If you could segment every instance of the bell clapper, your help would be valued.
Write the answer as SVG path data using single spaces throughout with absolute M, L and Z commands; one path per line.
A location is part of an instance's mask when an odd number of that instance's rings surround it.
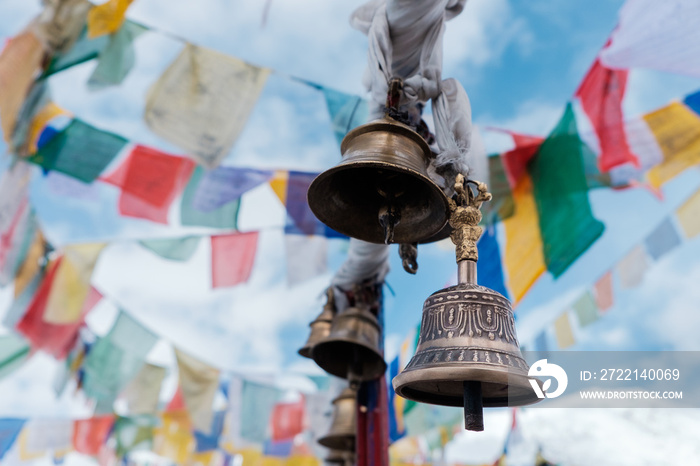
M 463 381 L 464 399 L 464 409 L 465 429 L 472 431 L 484 431 L 483 414 L 483 409 L 482 386 L 480 381 Z
M 407 244 L 399 244 L 399 254 L 402 261 L 402 265 L 405 271 L 411 274 L 416 274 L 417 270 L 418 270 L 417 257 L 418 252 L 417 247 L 417 243 L 411 243 Z

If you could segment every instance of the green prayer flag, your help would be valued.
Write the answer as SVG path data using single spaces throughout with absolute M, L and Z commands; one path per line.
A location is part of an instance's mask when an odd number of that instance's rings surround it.
M 205 174 L 205 170 L 201 166 L 197 166 L 194 171 L 183 193 L 181 205 L 181 224 L 187 226 L 200 226 L 224 229 L 237 229 L 237 220 L 240 204 L 240 199 L 225 204 L 217 209 L 205 212 L 198 210 L 193 207 L 193 202 L 197 192 L 198 186 Z
M 267 439 L 267 428 L 272 412 L 280 394 L 275 387 L 259 384 L 244 379 L 242 388 L 240 421 L 241 425 L 241 437 L 246 440 L 261 443 Z
M 197 236 L 190 236 L 182 238 L 147 240 L 141 240 L 139 243 L 144 247 L 163 258 L 175 261 L 188 261 L 194 254 L 200 242 L 201 237 Z
M 28 358 L 30 351 L 30 344 L 23 338 L 14 334 L 7 334 L 0 336 L 0 379 L 4 378 L 22 365 Z
M 609 188 L 613 186 L 611 176 L 609 172 L 601 172 L 598 165 L 598 159 L 596 155 L 590 147 L 585 142 L 581 141 L 581 150 L 587 184 L 588 189 Z
M 135 61 L 135 54 L 132 42 L 140 35 L 149 29 L 141 25 L 130 21 L 125 21 L 121 28 L 116 32 L 110 35 L 109 41 L 106 45 L 99 53 L 97 66 L 90 77 L 87 84 L 90 90 L 98 90 L 107 87 L 120 84 L 125 78 L 134 65 Z
M 573 305 L 573 308 L 576 314 L 581 327 L 585 327 L 598 320 L 598 308 L 594 297 L 590 291 L 588 291 L 581 295 Z
M 113 428 L 116 441 L 116 447 L 115 452 L 117 457 L 121 458 L 133 451 L 151 451 L 154 435 L 154 428 L 158 422 L 156 417 L 145 415 L 140 416 L 124 417 L 117 417 Z
M 511 190 L 501 156 L 498 154 L 493 154 L 488 157 L 489 169 L 489 174 L 488 187 L 493 196 L 492 200 L 483 204 L 482 208 L 484 223 L 489 225 L 505 219 L 513 215 L 515 208 Z
M 78 39 L 72 47 L 64 53 L 56 53 L 53 57 L 51 62 L 42 76 L 44 78 L 56 73 L 98 57 L 100 53 L 108 44 L 110 37 L 106 35 L 101 36 L 91 39 L 87 37 L 87 28 L 85 28 Z
M 320 87 L 324 94 L 329 112 L 334 133 L 339 145 L 347 133 L 354 128 L 367 122 L 369 111 L 369 107 L 367 101 L 358 96 L 343 93 L 330 88 Z
M 111 412 L 110 408 L 119 393 L 137 374 L 145 362 L 145 357 L 157 341 L 157 337 L 125 312 L 121 311 L 114 325 L 107 336 L 99 339 L 92 347 L 87 356 L 84 366 L 85 375 L 83 388 L 87 396 L 96 400 L 101 408 Z
M 529 169 L 533 183 L 546 264 L 549 271 L 557 278 L 603 233 L 604 225 L 593 217 L 588 197 L 588 187 L 582 150 L 583 145 L 578 134 L 572 106 L 569 102 L 561 120 L 542 145 L 530 164 Z
M 47 171 L 55 170 L 87 183 L 93 182 L 129 141 L 122 137 L 96 128 L 75 118 L 69 125 L 40 148 L 36 154 L 30 156 L 28 160 L 40 166 Z

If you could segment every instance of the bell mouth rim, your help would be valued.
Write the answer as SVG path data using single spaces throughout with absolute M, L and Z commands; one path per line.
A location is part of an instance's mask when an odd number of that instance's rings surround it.
M 487 370 L 485 366 L 496 366 L 488 363 L 481 363 L 479 367 L 448 368 L 444 367 L 428 367 L 417 370 L 409 370 L 399 373 L 392 381 L 392 386 L 396 394 L 406 399 L 422 403 L 437 405 L 457 407 L 463 407 L 463 396 L 442 395 L 436 392 L 417 390 L 409 387 L 412 383 L 428 379 L 432 382 L 455 382 L 454 375 L 466 370 L 479 372 Z M 498 371 L 495 375 L 505 375 L 505 379 L 488 383 L 497 383 L 515 386 L 528 389 L 526 393 L 532 392 L 530 395 L 495 397 L 483 397 L 483 407 L 514 407 L 530 405 L 541 401 L 529 384 L 530 378 L 525 375 L 511 371 Z M 488 372 L 493 375 L 493 371 Z
M 356 127 L 348 132 L 343 139 L 341 143 L 341 154 L 345 154 L 347 147 L 353 139 L 363 134 L 379 131 L 387 131 L 393 133 L 404 135 L 416 142 L 422 149 L 426 165 L 432 157 L 432 152 L 429 145 L 422 136 L 421 136 L 409 126 L 399 121 L 386 116 L 381 118 L 371 121 Z
M 354 339 L 339 336 L 331 338 L 327 338 L 314 345 L 311 350 L 311 357 L 318 366 L 331 375 L 344 379 L 348 379 L 347 367 L 350 363 L 343 367 L 347 370 L 340 370 L 320 354 L 328 351 L 327 345 L 335 345 L 340 344 L 346 346 L 352 346 L 357 347 L 362 351 L 366 351 L 366 355 L 373 355 L 381 370 L 370 371 L 366 372 L 364 371 L 360 374 L 352 374 L 360 382 L 375 380 L 385 375 L 388 366 L 383 356 L 376 353 L 374 348 L 369 345 L 363 344 Z M 369 365 L 366 367 L 373 367 L 373 365 Z M 343 359 L 344 363 L 347 360 Z

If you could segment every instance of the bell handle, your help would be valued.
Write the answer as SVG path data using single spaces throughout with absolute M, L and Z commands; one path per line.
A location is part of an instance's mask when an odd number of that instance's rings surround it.
M 448 199 L 450 214 L 449 223 L 453 230 L 449 236 L 456 247 L 456 259 L 458 263 L 465 261 L 478 261 L 477 243 L 483 231 L 478 225 L 482 218 L 480 209 L 483 202 L 491 200 L 492 196 L 485 183 L 465 179 L 464 175 L 457 174 L 454 187 L 456 194 L 455 199 Z M 476 195 L 470 185 L 474 186 L 477 190 Z

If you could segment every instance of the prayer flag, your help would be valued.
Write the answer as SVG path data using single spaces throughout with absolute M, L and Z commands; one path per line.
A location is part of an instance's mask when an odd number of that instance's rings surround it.
M 262 170 L 227 167 L 218 167 L 215 169 L 207 171 L 197 187 L 192 204 L 193 208 L 203 212 L 211 212 L 233 201 L 237 200 L 248 191 L 268 181 L 274 174 L 268 170 Z
M 18 115 L 40 67 L 44 52 L 42 44 L 33 32 L 28 29 L 11 39 L 0 53 L 0 126 L 5 142 L 11 143 Z
M 148 219 L 157 222 L 167 224 L 170 206 L 174 199 L 183 189 L 190 178 L 194 165 L 190 160 L 182 157 L 173 156 L 145 146 L 136 145 L 119 168 L 101 179 L 104 181 L 122 188 L 119 204 L 119 208 L 122 215 Z
M 34 115 L 29 128 L 27 138 L 27 154 L 33 154 L 37 152 L 39 140 L 42 133 L 51 120 L 60 116 L 70 116 L 70 113 L 53 102 L 49 101 Z
M 28 197 L 22 199 L 18 209 L 13 212 L 9 225 L 4 229 L 0 229 L 0 287 L 10 283 L 16 275 L 31 246 L 34 235 L 37 225 L 34 213 L 29 205 Z M 0 212 L 0 218 L 4 213 Z
M 273 410 L 279 396 L 279 391 L 274 387 L 260 384 L 246 380 L 243 381 L 241 404 L 241 437 L 246 440 L 262 443 L 267 437 L 267 430 Z
M 286 458 L 290 455 L 294 444 L 293 440 L 283 440 L 277 441 L 268 439 L 264 442 L 263 449 L 263 455 L 268 456 L 278 457 L 282 457 Z
M 194 201 L 200 186 L 206 174 L 205 170 L 201 167 L 197 166 L 194 171 L 191 178 L 184 191 L 181 203 L 180 220 L 182 225 L 193 226 L 203 226 L 222 229 L 230 229 L 235 230 L 237 227 L 237 219 L 240 206 L 240 200 L 231 201 L 214 210 L 207 212 L 199 211 L 194 205 Z
M 72 420 L 66 419 L 32 419 L 24 426 L 24 433 L 23 452 L 28 455 L 36 457 L 45 455 L 50 450 L 55 452 L 66 451 L 72 448 L 73 429 L 74 424 Z
M 572 306 L 577 316 L 580 327 L 585 327 L 598 320 L 598 308 L 593 294 L 589 291 L 587 291 L 580 296 L 574 303 Z
M 658 260 L 665 254 L 669 252 L 681 243 L 681 239 L 670 217 L 668 217 L 663 221 L 649 234 L 645 240 L 646 249 L 653 260 Z
M 698 54 L 697 44 L 700 44 L 700 31 L 697 27 L 697 19 L 700 15 L 700 4 L 695 0 L 679 0 L 660 2 L 653 0 L 627 0 L 620 10 L 618 25 L 612 34 L 610 42 L 602 51 L 600 55 L 601 60 L 606 66 L 625 69 L 636 68 L 647 68 L 700 77 L 700 62 L 697 58 Z
M 148 363 L 145 363 L 133 379 L 127 385 L 120 395 L 126 402 L 129 415 L 154 415 L 157 413 L 162 383 L 166 375 L 166 368 Z
M 149 451 L 152 449 L 154 437 L 154 429 L 157 419 L 152 416 L 136 416 L 126 417 L 118 416 L 114 424 L 114 437 L 116 440 L 116 447 L 115 452 L 118 458 L 125 458 L 130 452 L 141 450 Z
M 298 434 L 302 432 L 304 419 L 304 399 L 302 396 L 299 401 L 292 403 L 278 403 L 274 406 L 272 414 L 272 442 L 278 442 L 285 440 L 292 440 Z
M 538 151 L 544 140 L 542 137 L 533 136 L 507 131 L 512 136 L 515 148 L 502 154 L 501 157 L 503 167 L 511 188 L 515 188 L 523 177 L 527 174 L 527 166 Z
M 0 335 L 0 379 L 11 373 L 25 362 L 30 353 L 30 347 L 25 339 L 13 334 Z
M 153 448 L 153 452 L 160 456 L 167 458 L 178 464 L 183 464 L 195 450 L 196 443 L 193 435 L 191 432 L 191 424 L 186 411 L 164 412 L 161 417 L 161 425 L 155 429 L 155 438 Z
M 100 130 L 75 118 L 70 124 L 39 149 L 37 153 L 29 157 L 28 160 L 40 166 L 46 171 L 55 170 L 87 183 L 93 182 L 122 149 L 127 144 L 127 140 L 115 134 Z
M 554 330 L 558 345 L 560 349 L 565 349 L 571 346 L 576 342 L 572 330 L 568 311 L 564 311 L 554 322 Z
M 677 209 L 676 214 L 679 222 L 684 233 L 687 238 L 693 238 L 699 234 L 700 234 L 700 190 L 697 191 Z
M 506 239 L 504 261 L 507 274 L 508 286 L 512 294 L 514 305 L 519 302 L 545 269 L 542 243 L 534 197 L 533 197 L 530 177 L 526 176 L 513 191 L 513 196 L 515 204 L 515 215 L 503 221 Z
M 663 154 L 663 162 L 647 171 L 647 178 L 653 187 L 659 188 L 666 182 L 690 167 L 700 163 L 700 116 L 681 103 L 675 102 L 669 105 L 644 116 L 646 122 L 656 138 Z
M 569 102 L 559 123 L 542 145 L 530 166 L 530 173 L 534 187 L 533 191 L 536 203 L 547 268 L 555 277 L 559 276 L 603 233 L 604 225 L 594 218 L 588 198 L 587 186 L 582 155 L 583 144 L 578 135 L 573 109 Z
M 326 435 L 331 426 L 332 401 L 333 393 L 329 390 L 325 390 L 310 394 L 305 394 L 305 404 L 306 432 L 308 433 L 308 437 L 312 442 L 316 442 L 318 438 Z
M 87 396 L 96 400 L 103 405 L 111 405 L 121 391 L 138 373 L 145 361 L 145 357 L 157 341 L 157 336 L 125 312 L 121 310 L 116 321 L 109 333 L 104 338 L 99 338 L 88 353 L 84 366 L 85 373 L 83 387 Z
M 284 197 L 284 202 L 289 216 L 293 222 L 285 227 L 285 233 L 290 234 L 319 235 L 325 236 L 329 238 L 345 238 L 345 236 L 333 230 L 318 220 L 313 213 L 310 208 L 307 201 L 307 194 L 309 186 L 317 174 L 312 173 L 289 171 L 286 187 L 286 194 Z
M 87 16 L 88 37 L 93 38 L 108 34 L 111 34 L 119 30 L 125 18 L 126 11 L 133 0 L 109 0 L 104 3 L 97 5 L 90 9 Z
M 700 115 L 700 91 L 699 91 L 685 97 L 683 101 L 685 105 L 696 113 Z
M 505 171 L 503 158 L 499 155 L 492 155 L 488 157 L 489 175 L 488 187 L 493 196 L 492 200 L 482 205 L 482 211 L 485 225 L 490 225 L 510 217 L 514 214 L 515 208 L 510 184 Z
M 0 419 L 0 461 L 6 453 L 12 446 L 20 433 L 26 421 L 25 419 L 7 418 L 3 419 Z
M 219 448 L 219 441 L 223 431 L 226 411 L 216 411 L 212 417 L 212 423 L 208 434 L 195 429 L 194 435 L 196 443 L 196 452 L 204 452 L 216 450 Z
M 269 185 L 273 191 L 277 196 L 282 204 L 286 207 L 287 199 L 287 188 L 289 177 L 289 171 L 283 170 L 278 170 L 274 172 L 272 179 L 269 181 Z
M 224 235 L 211 236 L 212 270 L 212 288 L 231 287 L 247 281 L 252 271 L 257 250 L 258 232 L 249 232 Z
M 289 286 L 294 286 L 319 276 L 327 272 L 327 257 L 328 241 L 325 237 L 319 236 L 293 235 L 288 235 L 285 235 L 285 245 L 287 276 L 287 282 Z
M 495 226 L 485 228 L 478 242 L 479 261 L 477 263 L 477 272 L 479 279 L 481 285 L 493 289 L 504 296 L 509 299 L 509 295 L 505 285 L 503 274 L 501 256 L 496 234 Z
M 51 55 L 64 52 L 72 47 L 85 26 L 88 12 L 94 5 L 87 0 L 51 0 L 44 3 L 44 11 L 35 20 L 33 28 Z
M 47 105 L 50 100 L 50 95 L 48 83 L 43 79 L 34 83 L 29 90 L 20 110 L 16 116 L 16 123 L 11 138 L 10 150 L 17 156 L 23 157 L 29 154 L 27 149 L 29 132 L 35 115 L 40 112 L 41 109 Z
M 326 87 L 320 87 L 324 95 L 331 120 L 332 128 L 339 145 L 347 133 L 356 127 L 366 123 L 369 115 L 369 109 L 368 102 L 364 99 L 358 96 L 346 94 Z
M 61 256 L 54 262 L 49 264 L 44 278 L 25 314 L 17 325 L 17 330 L 27 337 L 33 348 L 42 350 L 52 355 L 58 359 L 63 359 L 74 345 L 80 328 L 84 323 L 84 319 L 101 297 L 98 291 L 92 287 L 85 300 L 78 319 L 72 322 L 64 324 L 53 324 L 44 320 L 44 315 L 51 291 L 58 271 L 65 256 Z
M 636 167 L 631 164 L 622 165 L 614 168 L 609 172 L 611 185 L 614 186 L 626 186 L 643 178 L 643 173 L 662 162 L 663 158 L 663 154 L 655 137 L 643 117 L 637 117 L 625 121 L 625 132 L 627 136 L 627 141 L 631 151 L 637 156 L 640 166 Z
M 102 36 L 92 39 L 87 36 L 87 29 L 82 31 L 73 45 L 63 51 L 54 54 L 48 67 L 43 73 L 42 78 L 46 78 L 54 74 L 69 68 L 83 63 L 98 57 L 100 53 L 107 45 L 109 41 L 109 36 Z
M 602 64 L 597 58 L 576 93 L 584 110 L 591 122 L 597 135 L 601 150 L 599 165 L 601 171 L 606 172 L 615 167 L 629 162 L 639 167 L 639 162 L 628 146 L 625 132 L 622 108 L 622 102 L 625 92 L 628 71 L 611 69 Z
M 240 60 L 209 49 L 202 48 L 188 43 L 160 78 L 150 89 L 148 93 L 144 119 L 153 132 L 182 148 L 197 161 L 208 168 L 215 168 L 228 153 L 242 130 L 264 86 L 269 70 L 250 65 Z
M 595 301 L 598 308 L 601 312 L 607 310 L 612 307 L 614 298 L 613 295 L 613 291 L 612 272 L 608 271 L 594 284 L 594 291 Z
M 201 237 L 197 236 L 189 236 L 182 238 L 145 240 L 138 241 L 142 246 L 148 249 L 152 252 L 165 259 L 176 261 L 188 261 L 194 255 L 200 243 Z
M 45 322 L 53 324 L 70 324 L 79 320 L 87 298 L 92 288 L 90 284 L 92 273 L 101 252 L 107 244 L 101 243 L 86 243 L 66 246 L 64 250 L 64 256 L 59 266 L 51 289 L 43 316 Z
M 641 282 L 648 266 L 648 260 L 644 249 L 640 244 L 631 250 L 617 265 L 617 271 L 619 275 L 622 288 L 627 289 L 635 287 Z
M 73 428 L 73 446 L 77 452 L 87 455 L 94 456 L 98 455 L 110 432 L 114 423 L 114 415 L 110 415 L 94 417 L 87 419 L 75 420 Z
M 212 406 L 219 384 L 219 371 L 196 358 L 185 353 L 175 347 L 175 354 L 178 362 L 179 378 L 179 385 L 182 390 L 184 402 L 195 429 L 206 434 L 210 434 L 212 425 Z
M 135 64 L 135 55 L 133 45 L 133 41 L 144 32 L 148 29 L 141 25 L 127 20 L 116 32 L 110 35 L 109 41 L 106 45 L 99 53 L 97 66 L 89 78 L 87 85 L 89 90 L 98 90 L 103 88 L 120 84 L 126 77 Z

